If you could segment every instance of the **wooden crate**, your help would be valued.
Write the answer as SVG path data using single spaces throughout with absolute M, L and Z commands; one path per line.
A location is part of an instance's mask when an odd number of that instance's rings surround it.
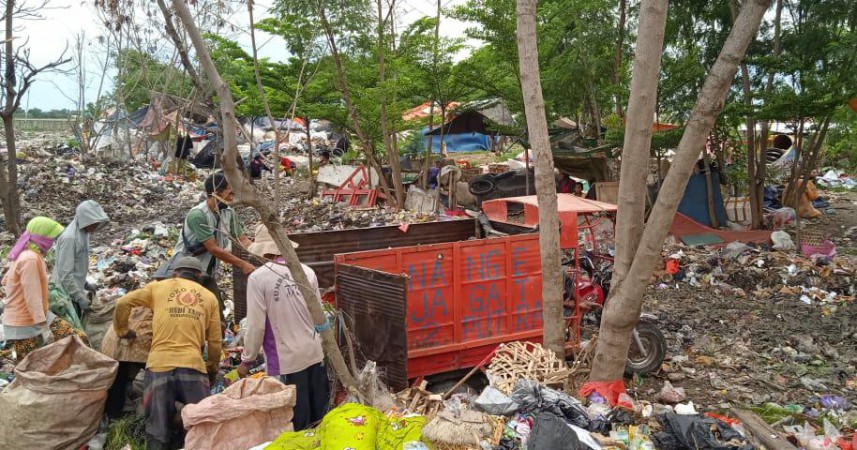
M 489 164 L 489 173 L 496 174 L 504 173 L 510 171 L 510 166 L 506 164 L 501 164 L 495 163 L 493 164 Z
M 594 183 L 596 191 L 596 199 L 599 201 L 612 204 L 618 204 L 618 199 L 619 181 L 612 181 L 610 182 L 598 182 Z
M 468 168 L 462 168 L 461 170 L 462 172 L 461 181 L 469 182 L 469 181 L 478 176 L 483 174 L 483 170 L 482 167 L 470 167 Z

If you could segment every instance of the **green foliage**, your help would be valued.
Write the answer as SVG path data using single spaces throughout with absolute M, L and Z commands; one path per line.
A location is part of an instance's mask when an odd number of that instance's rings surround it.
M 110 422 L 107 431 L 108 435 L 105 450 L 118 450 L 123 449 L 127 445 L 133 450 L 146 450 L 146 445 L 145 436 L 146 418 L 142 416 L 128 415 Z
M 56 109 L 44 111 L 39 108 L 31 108 L 28 110 L 18 109 L 14 114 L 15 117 L 23 118 L 24 116 L 35 119 L 66 119 L 71 117 L 76 114 L 76 112 L 68 109 Z
M 187 99 L 192 94 L 193 84 L 183 70 L 174 65 L 165 62 L 155 55 L 132 49 L 127 49 L 119 51 L 117 65 L 122 67 L 122 78 L 117 80 L 116 88 L 125 101 L 125 106 L 130 112 L 150 103 L 151 91 L 173 95 Z
M 616 69 L 614 60 L 618 35 L 616 2 L 605 0 L 550 0 L 539 2 L 538 16 L 539 61 L 548 117 L 577 117 L 586 112 L 592 103 L 598 104 L 602 116 L 606 116 L 613 105 L 613 98 L 618 88 L 615 82 Z M 478 24 L 465 30 L 468 36 L 486 42 L 485 46 L 473 52 L 471 56 L 460 64 L 462 73 L 469 75 L 461 81 L 471 84 L 481 96 L 502 98 L 514 113 L 523 116 L 523 105 L 518 74 L 515 0 L 470 0 L 454 10 L 451 16 Z M 619 76 L 623 87 L 627 77 L 623 63 Z
M 857 168 L 857 114 L 847 107 L 839 107 L 834 116 L 833 123 L 828 134 L 826 141 L 826 158 L 825 165 L 830 165 L 842 169 L 852 169 Z

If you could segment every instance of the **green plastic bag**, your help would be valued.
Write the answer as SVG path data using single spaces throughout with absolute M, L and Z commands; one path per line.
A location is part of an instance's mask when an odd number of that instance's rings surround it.
M 321 434 L 321 450 L 375 450 L 379 429 L 384 418 L 380 412 L 373 408 L 353 403 L 346 403 L 329 412 L 324 418 L 319 429 Z
M 281 435 L 269 445 L 264 450 L 314 450 L 319 448 L 321 444 L 320 435 L 316 430 L 304 430 L 302 431 L 286 432 Z
M 61 285 L 53 283 L 49 283 L 49 306 L 51 311 L 57 316 L 67 321 L 75 328 L 82 331 L 84 330 L 82 323 L 73 305 L 73 301 L 69 295 Z
M 382 423 L 377 442 L 376 450 L 401 450 L 406 442 L 424 442 L 430 448 L 430 444 L 426 441 L 422 440 L 422 430 L 428 420 L 422 416 L 411 416 L 413 417 L 395 418 L 389 418 Z

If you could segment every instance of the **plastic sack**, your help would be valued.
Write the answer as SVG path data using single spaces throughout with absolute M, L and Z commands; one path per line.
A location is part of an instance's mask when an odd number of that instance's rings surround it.
M 379 411 L 371 407 L 353 403 L 346 403 L 332 410 L 325 416 L 319 429 L 321 436 L 321 450 L 341 450 L 345 448 L 356 450 L 375 450 L 378 433 L 382 418 Z
M 802 252 L 806 257 L 814 259 L 819 258 L 824 258 L 831 259 L 836 256 L 837 252 L 836 245 L 831 241 L 826 239 L 818 245 L 802 243 L 801 248 Z
M 222 393 L 206 398 L 199 403 L 186 405 L 181 413 L 184 426 L 188 430 L 185 441 L 185 449 L 232 450 L 236 448 L 249 448 L 264 442 L 272 441 L 287 431 L 292 431 L 293 408 L 296 400 L 296 386 L 282 384 L 271 376 L 259 379 L 249 378 L 243 379 L 225 389 Z
M 112 326 L 115 305 L 115 301 L 102 296 L 95 296 L 90 305 L 90 309 L 84 317 L 82 321 L 83 329 L 86 333 L 91 345 L 95 349 L 100 349 L 102 345 L 102 341 L 106 333 Z
M 527 442 L 527 450 L 555 450 L 559 449 L 568 450 L 576 450 L 585 448 L 580 442 L 575 431 L 570 428 L 563 419 L 553 414 L 545 412 L 537 412 L 534 416 L 534 426 Z
M 783 231 L 776 231 L 771 234 L 771 239 L 773 243 L 772 248 L 776 250 L 786 251 L 790 251 L 795 249 L 796 247 L 790 236 L 787 232 Z
M 522 410 L 530 412 L 539 411 L 550 412 L 560 417 L 564 417 L 571 423 L 582 428 L 589 428 L 589 418 L 587 412 L 578 400 L 568 395 L 542 385 L 534 381 L 523 379 L 516 383 L 510 398 L 518 403 Z
M 376 450 L 401 450 L 407 442 L 421 442 L 422 431 L 427 421 L 426 417 L 420 416 L 407 417 L 397 418 L 393 417 L 389 418 L 381 424 L 376 445 Z
M 266 450 L 314 450 L 320 448 L 321 444 L 320 437 L 316 430 L 309 430 L 284 432 L 267 446 L 263 448 Z
M 120 340 L 116 334 L 115 330 L 112 326 L 108 326 L 100 347 L 102 353 L 119 361 L 126 362 L 146 363 L 152 343 L 153 335 L 153 313 L 149 308 L 143 307 L 137 307 L 132 309 L 129 319 L 129 329 L 133 329 L 137 335 L 136 338 L 129 340 Z
M 727 424 L 715 419 L 696 415 L 679 415 L 672 413 L 660 415 L 658 420 L 662 427 L 662 431 L 653 434 L 652 439 L 657 450 L 677 450 L 694 449 L 717 450 L 753 450 L 754 448 L 741 434 Z
M 687 398 L 684 388 L 679 387 L 679 388 L 674 387 L 669 381 L 665 381 L 663 386 L 658 396 L 658 400 L 664 403 L 669 404 L 677 404 L 682 402 Z
M 474 406 L 478 409 L 489 414 L 500 416 L 509 416 L 513 415 L 520 409 L 520 405 L 502 392 L 491 386 L 487 386 L 474 402 Z
M 796 220 L 796 213 L 794 209 L 789 207 L 783 207 L 776 210 L 769 214 L 768 217 L 774 229 L 779 229 L 784 227 L 795 222 Z
M 489 416 L 475 410 L 463 410 L 457 415 L 448 409 L 441 412 L 423 428 L 422 437 L 435 444 L 445 444 L 455 446 L 479 447 L 481 441 L 490 438 L 494 430 L 494 426 Z
M 582 397 L 587 397 L 594 392 L 599 394 L 607 401 L 610 406 L 617 406 L 632 410 L 634 407 L 625 389 L 623 379 L 612 381 L 588 381 L 580 388 L 579 393 Z
M 3 413 L 3 418 L 0 422 L 0 448 L 9 449 L 25 447 L 35 449 L 77 449 L 89 442 L 97 432 L 103 412 L 108 391 L 114 380 L 119 363 L 86 346 L 77 336 L 71 336 L 31 352 L 15 369 L 16 378 L 0 395 L 0 409 Z

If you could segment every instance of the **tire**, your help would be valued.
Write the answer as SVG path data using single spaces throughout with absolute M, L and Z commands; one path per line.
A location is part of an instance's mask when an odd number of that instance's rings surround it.
M 641 322 L 637 324 L 636 329 L 639 334 L 640 339 L 648 354 L 645 358 L 639 352 L 635 339 L 632 341 L 625 370 L 626 375 L 643 374 L 648 374 L 657 371 L 661 366 L 666 354 L 666 341 L 664 336 L 657 326 L 651 323 Z
M 455 390 L 452 394 L 459 394 L 457 393 L 476 395 L 488 384 L 486 379 L 484 379 L 484 375 L 478 373 L 466 382 Z M 448 379 L 435 382 L 430 382 L 428 386 L 429 391 L 436 394 L 444 394 L 455 386 L 461 378 L 457 378 L 455 379 Z
M 468 183 L 468 188 L 471 194 L 477 197 L 481 197 L 489 194 L 496 189 L 496 185 L 492 177 L 485 177 L 483 176 L 475 178 Z

